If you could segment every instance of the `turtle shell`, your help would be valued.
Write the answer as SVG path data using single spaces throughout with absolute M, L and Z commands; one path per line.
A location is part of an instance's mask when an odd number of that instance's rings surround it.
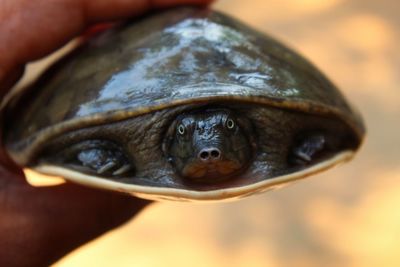
M 21 94 L 14 97 L 7 109 L 5 144 L 10 155 L 18 164 L 35 168 L 46 173 L 62 175 L 81 183 L 127 192 L 146 197 L 185 199 L 220 199 L 236 197 L 264 190 L 274 185 L 301 178 L 349 158 L 360 144 L 365 131 L 359 115 L 349 105 L 334 85 L 309 62 L 277 41 L 223 14 L 209 9 L 189 7 L 182 7 L 158 12 L 103 32 L 88 41 L 52 67 L 32 86 Z M 130 124 L 130 136 L 134 136 L 133 131 L 145 122 L 136 118 L 145 118 L 147 122 L 162 115 L 166 118 L 155 131 L 161 132 L 156 139 L 162 156 L 163 135 L 167 133 L 168 123 L 180 113 L 210 105 L 214 107 L 234 107 L 241 114 L 248 112 L 249 116 L 261 117 L 258 110 L 265 108 L 293 115 L 301 114 L 303 121 L 312 122 L 314 117 L 327 121 L 324 129 L 339 128 L 347 145 L 309 166 L 285 172 L 283 167 L 273 174 L 259 176 L 264 177 L 244 183 L 198 187 L 179 182 L 175 176 L 170 179 L 165 178 L 149 182 L 144 179 L 127 181 L 109 180 L 84 174 L 79 175 L 65 167 L 53 166 L 42 160 L 42 153 L 49 154 L 48 144 L 70 144 L 61 137 L 67 134 L 75 136 L 85 135 L 81 129 L 89 129 L 93 132 L 101 132 L 103 127 L 127 128 L 114 124 L 134 118 L 138 119 Z M 304 125 L 295 118 L 287 124 Z M 156 166 L 160 171 L 166 167 L 164 163 Z M 253 166 L 254 171 L 262 167 Z M 153 159 L 159 162 L 161 156 Z

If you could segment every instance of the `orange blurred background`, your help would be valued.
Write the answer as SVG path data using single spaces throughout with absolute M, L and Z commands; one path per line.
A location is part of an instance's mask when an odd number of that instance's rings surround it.
M 57 267 L 82 266 L 114 266 L 173 267 L 200 266 L 214 267 L 317 266 L 400 266 L 400 95 L 399 91 L 400 77 L 400 2 L 396 0 L 257 0 L 249 1 L 221 0 L 213 6 L 281 40 L 311 60 L 336 83 L 355 106 L 359 108 L 367 124 L 368 135 L 363 147 L 352 162 L 280 190 L 230 203 L 200 204 L 174 203 L 156 203 L 139 215 L 136 219 L 75 251 L 57 263 Z M 32 75 L 38 68 L 36 64 L 29 68 Z

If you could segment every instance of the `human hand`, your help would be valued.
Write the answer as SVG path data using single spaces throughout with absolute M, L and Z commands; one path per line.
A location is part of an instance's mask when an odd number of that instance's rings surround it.
M 89 188 L 69 183 L 50 187 L 33 187 L 28 184 L 21 169 L 8 158 L 4 150 L 0 148 L 0 266 L 48 266 L 79 246 L 124 223 L 150 202 L 117 193 Z M 209 4 L 211 0 L 79 0 L 62 0 L 52 1 L 30 0 L 0 0 L 0 100 L 21 76 L 26 63 L 47 55 L 81 33 L 94 23 L 112 21 L 141 14 L 153 8 L 159 8 L 182 4 Z

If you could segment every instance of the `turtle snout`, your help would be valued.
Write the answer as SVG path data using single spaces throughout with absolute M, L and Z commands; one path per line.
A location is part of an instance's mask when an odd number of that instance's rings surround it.
M 186 113 L 179 116 L 169 129 L 163 145 L 163 149 L 168 157 L 168 160 L 174 168 L 177 174 L 192 181 L 202 183 L 214 183 L 230 179 L 240 175 L 251 162 L 252 156 L 252 147 L 248 140 L 250 139 L 247 135 L 247 124 L 242 128 L 233 111 L 222 109 L 217 109 L 212 108 L 204 110 L 197 110 L 191 113 Z M 246 122 L 246 119 L 241 117 L 241 123 Z
M 202 162 L 206 163 L 210 162 L 214 162 L 220 160 L 222 155 L 221 150 L 215 147 L 208 147 L 210 148 L 205 148 L 201 149 L 197 156 L 198 159 Z

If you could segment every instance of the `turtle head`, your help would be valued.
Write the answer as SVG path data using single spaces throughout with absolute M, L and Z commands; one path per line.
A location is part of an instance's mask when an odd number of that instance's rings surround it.
M 169 128 L 164 146 L 164 151 L 179 175 L 194 181 L 203 182 L 214 182 L 226 179 L 239 174 L 249 165 L 253 155 L 252 128 L 250 123 L 246 118 L 236 115 L 232 111 L 225 109 L 205 109 L 207 110 L 197 111 L 191 113 L 183 114 L 176 118 Z

